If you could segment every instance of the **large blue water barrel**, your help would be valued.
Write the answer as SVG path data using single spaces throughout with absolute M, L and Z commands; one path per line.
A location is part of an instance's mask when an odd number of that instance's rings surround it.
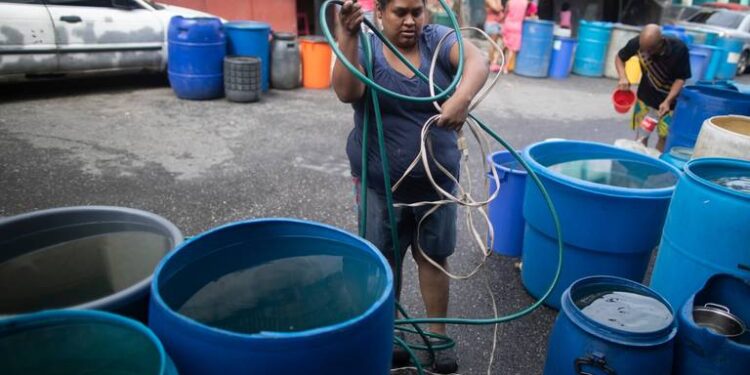
M 699 86 L 686 86 L 681 92 L 678 98 L 669 134 L 665 147 L 666 151 L 675 146 L 694 147 L 703 122 L 707 119 L 714 116 L 731 114 L 744 115 L 750 115 L 750 95 L 743 94 L 738 92 L 711 87 Z
M 552 58 L 549 72 L 549 76 L 554 79 L 563 79 L 568 77 L 572 69 L 575 52 L 577 45 L 577 40 L 574 38 L 555 36 L 553 47 Z
M 223 62 L 226 52 L 226 41 L 221 21 L 217 18 L 185 18 L 181 16 L 175 16 L 170 21 L 168 33 L 168 74 L 171 87 L 179 98 L 196 100 L 217 98 L 223 96 Z
M 167 253 L 182 241 L 182 234 L 171 222 L 151 213 L 127 208 L 87 206 L 43 210 L 0 219 L 0 316 L 27 313 L 40 310 L 60 308 L 101 309 L 132 317 L 146 322 L 149 290 L 153 269 Z
M 717 43 L 717 47 L 722 48 L 724 51 L 723 58 L 718 67 L 715 78 L 721 80 L 728 80 L 732 79 L 736 76 L 738 65 L 744 45 L 744 40 L 726 37 L 720 37 Z
M 689 53 L 690 66 L 691 70 L 691 77 L 689 81 L 694 82 L 704 79 L 707 70 L 710 64 L 711 59 L 713 52 L 711 49 L 703 48 L 696 46 L 691 46 Z
M 681 26 L 671 25 L 662 25 L 662 31 L 664 35 L 671 36 L 680 40 L 687 45 L 688 44 L 692 43 L 692 36 L 686 32 L 685 28 Z
M 678 330 L 673 308 L 658 294 L 642 285 L 630 280 L 609 276 L 595 276 L 578 280 L 567 289 L 562 297 L 562 312 L 558 315 L 549 340 L 548 355 L 544 371 L 545 375 L 615 374 L 620 375 L 671 374 L 675 334 Z
M 290 219 L 262 219 L 226 225 L 193 238 L 178 248 L 157 267 L 153 281 L 149 325 L 161 340 L 182 374 L 223 374 L 351 374 L 353 370 L 359 374 L 383 375 L 389 372 L 393 345 L 394 311 L 393 275 L 385 258 L 372 244 L 346 232 L 326 225 Z
M 516 257 L 521 255 L 523 239 L 524 223 L 522 211 L 527 173 L 509 151 L 500 151 L 491 155 L 489 161 L 496 170 L 500 181 L 500 190 L 496 199 L 488 204 L 488 214 L 494 230 L 494 240 L 492 248 L 496 253 Z M 490 173 L 489 194 L 492 195 L 497 189 L 495 181 Z
M 710 51 L 710 58 L 707 66 L 703 76 L 697 80 L 704 80 L 711 81 L 715 79 L 718 69 L 723 58 L 723 50 L 716 46 L 703 44 L 701 45 L 693 45 L 692 49 L 699 48 L 703 50 Z
M 177 371 L 157 338 L 149 329 L 138 322 L 116 315 L 97 311 L 77 310 L 52 310 L 43 312 L 23 315 L 0 320 L 0 369 L 3 375 L 58 374 L 107 374 L 130 375 L 176 375 Z
M 605 22 L 592 22 L 581 20 L 578 35 L 579 44 L 575 54 L 575 59 L 573 69 L 573 73 L 584 76 L 599 77 L 603 76 L 605 67 L 605 59 L 613 25 Z
M 719 273 L 731 274 L 750 280 L 750 252 L 748 248 L 750 241 L 750 162 L 729 159 L 701 158 L 687 162 L 685 172 L 677 186 L 665 225 L 660 247 L 650 285 L 663 295 L 675 306 L 680 306 L 714 274 Z M 746 190 L 742 191 L 725 186 L 734 178 L 736 186 L 742 186 L 743 177 Z
M 564 245 L 563 266 L 559 282 L 545 303 L 559 309 L 560 294 L 574 281 L 583 277 L 601 274 L 618 276 L 638 281 L 643 279 L 652 251 L 658 244 L 670 199 L 679 175 L 676 168 L 660 160 L 605 144 L 577 141 L 549 141 L 535 144 L 527 148 L 523 155 L 532 170 L 538 174 L 556 207 L 561 222 Z M 541 297 L 551 285 L 558 262 L 558 246 L 556 230 L 552 218 L 536 185 L 527 180 L 524 207 L 526 225 L 523 247 L 522 281 L 529 293 L 536 298 Z
M 699 81 L 695 83 L 695 85 L 711 87 L 728 90 L 735 91 L 739 91 L 738 86 L 737 88 L 736 82 L 732 81 L 722 80 L 711 80 L 713 81 L 706 80 L 702 80 L 704 81 Z
M 707 304 L 715 304 L 726 308 L 733 315 L 747 325 L 750 321 L 750 281 L 737 278 L 730 275 L 720 274 L 710 278 L 702 289 L 690 297 L 678 313 L 679 331 L 675 343 L 674 375 L 745 375 L 750 367 L 750 331 L 738 337 L 728 337 L 703 326 L 704 322 L 700 325 L 696 323 L 693 313 L 694 308 L 703 307 Z
M 265 92 L 269 89 L 270 65 L 270 39 L 271 26 L 265 23 L 252 21 L 233 21 L 225 24 L 228 42 L 228 54 L 236 56 L 247 56 L 259 58 L 261 60 L 262 76 L 262 91 Z
M 517 57 L 515 72 L 520 75 L 530 77 L 546 77 L 548 73 L 552 54 L 553 40 L 554 22 L 541 20 L 533 20 L 527 19 L 523 23 L 522 45 Z

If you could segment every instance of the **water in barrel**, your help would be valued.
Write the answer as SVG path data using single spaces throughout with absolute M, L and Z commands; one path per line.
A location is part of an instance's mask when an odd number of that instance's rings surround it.
M 170 307 L 181 314 L 209 326 L 235 332 L 248 334 L 264 332 L 296 332 L 333 325 L 363 315 L 381 292 L 387 276 L 367 254 L 352 252 L 351 246 L 332 240 L 288 237 L 274 240 L 273 248 L 261 242 L 253 244 L 241 243 L 214 252 L 186 266 L 162 284 L 161 293 Z
M 655 189 L 673 187 L 677 181 L 677 176 L 668 169 L 655 164 L 631 160 L 605 159 L 585 159 L 576 160 L 550 165 L 549 169 L 563 175 L 594 183 L 617 187 L 639 189 Z
M 628 291 L 602 291 L 589 294 L 575 302 L 585 316 L 605 326 L 630 332 L 654 332 L 668 327 L 673 322 L 673 317 L 666 305 L 654 298 Z
M 719 185 L 742 193 L 750 194 L 750 176 L 737 176 L 735 177 L 724 177 L 716 179 L 711 181 Z
M 50 245 L 7 259 L 0 259 L 0 315 L 10 315 L 38 310 L 74 306 L 107 296 L 132 286 L 150 275 L 159 261 L 171 248 L 171 241 L 163 235 L 146 231 L 123 231 L 96 235 Z

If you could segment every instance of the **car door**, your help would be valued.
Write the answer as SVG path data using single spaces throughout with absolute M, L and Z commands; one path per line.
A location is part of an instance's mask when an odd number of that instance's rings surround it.
M 133 0 L 45 0 L 55 28 L 60 70 L 66 72 L 102 70 L 159 69 L 161 65 L 164 31 L 162 24 L 150 9 L 146 9 Z
M 54 73 L 58 66 L 53 25 L 50 15 L 41 0 L 0 0 L 0 77 L 9 75 L 24 74 L 35 74 Z

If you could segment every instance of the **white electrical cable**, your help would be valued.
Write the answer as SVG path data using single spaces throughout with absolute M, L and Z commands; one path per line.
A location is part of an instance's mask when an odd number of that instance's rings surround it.
M 469 166 L 469 155 L 466 141 L 463 130 L 458 131 L 458 147 L 461 152 L 461 173 L 467 177 L 467 188 L 463 187 L 455 177 L 442 165 L 435 158 L 429 137 L 431 128 L 436 125 L 441 115 L 439 114 L 429 118 L 422 127 L 420 151 L 401 177 L 391 188 L 394 192 L 421 161 L 427 177 L 435 189 L 444 199 L 433 201 L 423 201 L 409 204 L 401 203 L 393 204 L 397 207 L 419 207 L 429 205 L 433 206 L 422 217 L 417 226 L 416 244 L 412 244 L 427 261 L 452 279 L 460 280 L 467 279 L 473 276 L 481 269 L 492 252 L 494 240 L 494 230 L 484 207 L 498 197 L 500 189 L 500 183 L 496 169 L 487 163 L 487 155 L 489 151 L 489 141 L 479 127 L 471 118 L 467 118 L 465 126 L 469 128 L 481 151 L 483 170 L 491 175 L 496 187 L 495 191 L 485 201 L 478 201 L 472 197 L 471 172 Z M 450 272 L 426 255 L 420 244 L 419 237 L 423 221 L 441 207 L 448 204 L 456 204 L 467 207 L 466 223 L 474 240 L 478 245 L 482 259 L 471 272 L 465 275 L 457 275 Z M 440 50 L 445 41 L 456 30 L 451 30 L 442 37 L 436 47 L 431 62 L 429 73 L 429 87 L 431 95 L 435 95 L 434 75 Z M 431 160 L 438 170 L 451 180 L 457 188 L 457 196 L 443 189 L 435 180 L 430 167 Z M 476 96 L 474 101 L 469 105 L 469 111 L 475 109 L 486 97 L 499 80 L 499 71 L 489 85 L 485 86 Z M 474 208 L 478 210 L 487 228 L 488 234 L 488 241 L 483 240 L 481 233 L 476 229 L 472 212 Z M 478 32 L 489 41 L 492 47 L 496 49 L 502 59 L 501 68 L 505 65 L 505 57 L 502 50 L 489 35 L 480 29 L 472 27 L 464 27 L 460 30 L 473 30 Z M 439 112 L 443 112 L 436 100 L 433 104 Z

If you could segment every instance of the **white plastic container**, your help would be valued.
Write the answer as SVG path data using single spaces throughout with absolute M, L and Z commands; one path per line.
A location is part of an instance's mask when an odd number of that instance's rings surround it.
M 717 116 L 705 120 L 698 137 L 695 147 L 695 151 L 692 158 L 711 157 L 723 157 L 746 160 L 750 160 L 750 117 L 735 115 Z

